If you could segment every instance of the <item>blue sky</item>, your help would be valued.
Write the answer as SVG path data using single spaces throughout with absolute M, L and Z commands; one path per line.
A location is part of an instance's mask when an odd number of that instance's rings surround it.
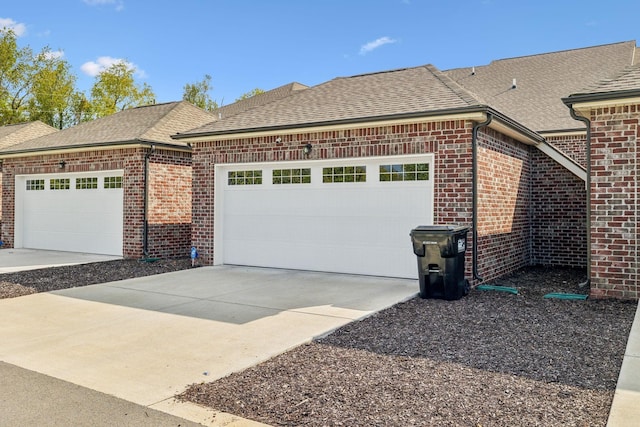
M 227 104 L 254 88 L 268 90 L 292 82 L 315 85 L 336 77 L 428 64 L 444 69 L 486 64 L 493 60 L 639 39 L 637 19 L 640 14 L 640 2 L 636 0 L 611 0 L 607 2 L 588 0 L 538 0 L 256 0 L 22 0 L 3 2 L 0 12 L 0 26 L 12 27 L 19 34 L 18 43 L 38 51 L 45 46 L 63 55 L 78 78 L 79 89 L 88 93 L 97 71 L 116 60 L 125 60 L 136 69 L 137 82 L 150 84 L 159 103 L 181 99 L 184 85 L 202 80 L 205 74 L 211 75 L 214 89 L 210 94 L 218 103 Z

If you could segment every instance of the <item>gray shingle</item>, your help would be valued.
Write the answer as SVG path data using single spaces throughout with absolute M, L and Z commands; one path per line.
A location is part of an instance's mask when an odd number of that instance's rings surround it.
M 482 101 L 431 65 L 417 67 L 338 78 L 294 93 L 289 96 L 184 133 L 181 135 L 214 133 L 249 129 L 303 125 L 405 114 L 438 111 L 480 105 Z
M 476 66 L 474 76 L 471 67 L 444 71 L 448 76 L 470 91 L 485 99 L 490 106 L 530 128 L 539 132 L 543 131 L 575 129 L 580 127 L 578 123 L 570 117 L 569 111 L 561 99 L 600 80 L 615 74 L 632 63 L 636 46 L 635 40 L 619 43 L 494 61 L 485 66 Z M 515 78 L 517 87 L 513 90 L 512 83 Z
M 0 150 L 0 154 L 18 151 L 44 150 L 92 145 L 106 145 L 144 141 L 184 146 L 181 142 L 172 139 L 171 135 L 208 123 L 215 119 L 214 115 L 194 106 L 186 101 L 181 101 L 127 109 L 111 115 L 72 127 Z
M 571 95 L 586 94 L 593 94 L 610 93 L 632 91 L 640 91 L 640 64 L 636 64 L 625 68 L 615 75 L 614 75 L 609 78 L 603 79 L 581 91 L 577 92 Z
M 297 91 L 306 89 L 309 87 L 296 82 L 293 82 L 245 99 L 234 102 L 234 103 L 222 106 L 216 110 L 216 114 L 220 117 L 225 118 L 245 111 L 289 96 Z
M 57 132 L 58 130 L 40 121 L 31 122 L 9 125 L 0 127 L 0 149 L 10 147 L 41 136 Z

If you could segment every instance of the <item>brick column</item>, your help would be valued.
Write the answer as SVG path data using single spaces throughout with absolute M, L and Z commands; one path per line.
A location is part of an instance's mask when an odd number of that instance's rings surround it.
M 640 286 L 638 282 L 639 228 L 638 223 L 638 202 L 640 194 L 638 186 L 639 148 L 639 133 L 640 105 L 626 105 L 593 109 L 591 115 L 591 290 L 591 296 L 598 298 L 616 298 L 637 300 L 640 294 Z

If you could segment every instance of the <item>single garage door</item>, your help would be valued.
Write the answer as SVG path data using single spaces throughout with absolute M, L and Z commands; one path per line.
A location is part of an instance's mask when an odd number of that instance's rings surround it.
M 68 173 L 37 175 L 24 175 L 16 176 L 15 247 L 115 255 L 121 256 L 123 252 L 123 171 L 109 171 L 96 173 Z
M 215 212 L 222 212 L 221 221 L 216 218 L 215 263 L 411 278 L 417 277 L 416 259 L 412 251 L 409 234 L 416 225 L 433 224 L 433 155 L 422 155 L 409 157 L 395 157 L 220 166 L 216 168 L 217 184 Z

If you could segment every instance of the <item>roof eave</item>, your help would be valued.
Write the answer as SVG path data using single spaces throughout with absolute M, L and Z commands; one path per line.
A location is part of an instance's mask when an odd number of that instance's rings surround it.
M 398 114 L 350 119 L 275 126 L 256 128 L 248 128 L 220 131 L 211 131 L 172 135 L 172 138 L 179 140 L 188 140 L 193 142 L 204 141 L 212 139 L 229 138 L 240 138 L 251 134 L 272 135 L 285 131 L 300 130 L 308 131 L 314 128 L 333 127 L 347 127 L 360 125 L 366 123 L 397 122 L 416 119 L 442 120 L 461 119 L 476 121 L 486 121 L 486 114 L 492 114 L 497 120 L 492 126 L 528 144 L 536 144 L 545 140 L 542 136 L 486 105 L 476 105 L 474 106 Z
M 45 154 L 54 154 L 76 152 L 83 152 L 95 150 L 110 150 L 123 148 L 148 147 L 154 146 L 155 148 L 166 149 L 175 151 L 190 152 L 193 150 L 188 146 L 179 146 L 174 144 L 141 139 L 113 142 L 94 144 L 80 144 L 69 146 L 45 147 L 24 149 L 22 150 L 8 150 L 0 152 L 0 159 L 20 157 L 27 157 Z
M 576 94 L 570 96 L 562 99 L 562 102 L 568 107 L 578 111 L 585 112 L 593 108 L 600 108 L 621 105 L 640 104 L 640 89 L 632 89 L 630 90 L 626 90 L 594 93 Z

